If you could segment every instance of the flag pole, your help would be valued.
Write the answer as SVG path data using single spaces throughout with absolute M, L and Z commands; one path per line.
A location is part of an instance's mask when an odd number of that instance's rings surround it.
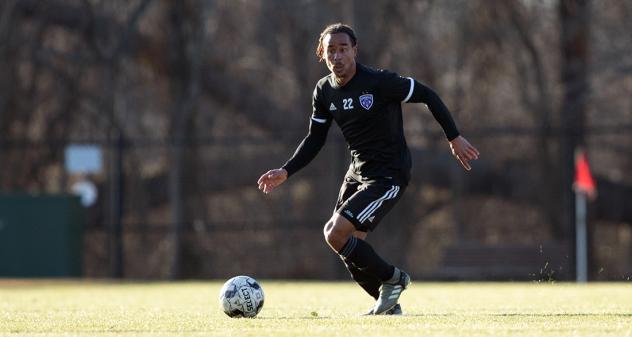
M 588 278 L 587 267 L 587 237 L 586 214 L 586 196 L 584 192 L 579 190 L 575 190 L 576 228 L 576 281 L 579 283 L 586 283 Z
M 588 255 L 587 214 L 587 197 L 595 198 L 596 194 L 596 189 L 594 180 L 591 174 L 586 156 L 582 148 L 575 149 L 575 181 L 574 186 L 575 196 L 576 242 L 576 281 L 579 283 L 584 283 L 588 281 Z

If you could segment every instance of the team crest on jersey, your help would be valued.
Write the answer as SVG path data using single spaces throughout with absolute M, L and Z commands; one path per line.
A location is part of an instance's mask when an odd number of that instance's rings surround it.
M 367 110 L 368 110 L 372 107 L 373 103 L 373 95 L 371 94 L 364 94 L 359 97 L 360 105 Z

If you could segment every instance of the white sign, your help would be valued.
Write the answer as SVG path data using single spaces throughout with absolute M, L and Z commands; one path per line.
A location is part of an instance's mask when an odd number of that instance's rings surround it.
M 65 150 L 65 167 L 68 173 L 99 173 L 102 169 L 102 151 L 100 147 L 96 145 L 68 145 Z

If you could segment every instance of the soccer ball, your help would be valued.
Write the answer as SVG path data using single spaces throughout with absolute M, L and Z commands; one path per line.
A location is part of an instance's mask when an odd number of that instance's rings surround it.
M 219 294 L 219 300 L 224 312 L 230 317 L 244 317 L 253 318 L 259 313 L 264 303 L 264 294 L 263 290 L 256 280 L 248 276 L 236 276 L 225 282 Z

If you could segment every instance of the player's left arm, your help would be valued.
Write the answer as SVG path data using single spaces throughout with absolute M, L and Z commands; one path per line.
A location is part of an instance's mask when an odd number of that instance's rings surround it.
M 471 170 L 469 160 L 476 160 L 480 154 L 478 150 L 465 138 L 459 132 L 449 110 L 435 91 L 412 78 L 408 78 L 410 82 L 409 97 L 405 102 L 420 103 L 425 103 L 428 107 L 436 121 L 440 124 L 449 142 L 451 151 L 453 155 L 467 171 Z
M 477 159 L 480 154 L 478 150 L 465 139 L 460 133 L 448 109 L 436 92 L 427 86 L 409 77 L 405 78 L 395 74 L 395 73 L 385 73 L 385 78 L 386 90 L 384 90 L 386 97 L 396 100 L 401 100 L 402 103 L 425 103 L 428 107 L 436 121 L 440 124 L 450 145 L 451 152 L 464 168 L 469 171 L 471 167 L 468 161 Z

